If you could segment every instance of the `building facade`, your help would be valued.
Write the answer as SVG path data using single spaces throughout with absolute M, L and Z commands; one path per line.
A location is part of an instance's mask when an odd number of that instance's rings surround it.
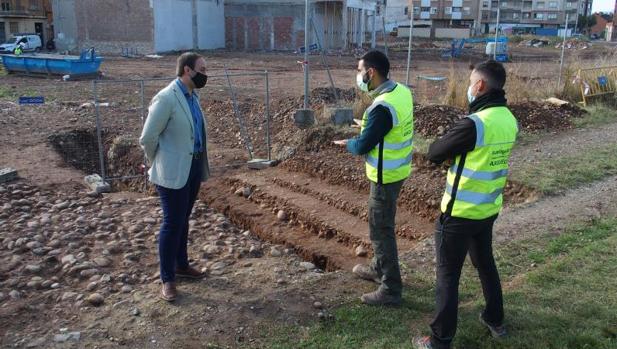
M 543 32 L 537 28 L 557 29 L 564 27 L 566 14 L 569 14 L 569 26 L 574 27 L 577 21 L 578 14 L 583 14 L 586 6 L 588 11 L 592 5 L 591 0 L 586 1 L 572 0 L 410 0 L 414 9 L 414 17 L 420 25 L 424 24 L 436 28 L 446 28 L 469 27 L 474 35 L 494 33 L 497 23 L 497 17 L 499 12 L 499 26 L 501 31 L 513 33 L 528 33 Z
M 304 45 L 305 25 L 304 21 L 305 11 L 305 0 L 225 0 L 225 40 L 227 49 L 242 50 L 296 50 Z M 310 0 L 309 16 L 312 20 L 309 27 L 309 43 L 314 44 L 320 42 L 325 49 L 341 49 L 349 47 L 360 46 L 371 40 L 371 33 L 381 25 L 381 19 L 378 20 L 378 0 L 336 0 L 324 1 Z
M 120 54 L 124 51 L 141 54 L 198 49 L 214 49 L 224 47 L 224 0 L 52 0 L 53 9 L 55 14 L 54 24 L 56 33 L 56 47 L 61 51 L 77 51 L 94 46 L 99 52 L 105 53 Z
M 43 44 L 49 39 L 53 37 L 53 28 L 51 24 L 52 16 L 51 6 L 49 0 L 0 0 L 0 42 L 4 43 L 12 36 L 19 33 L 35 33 L 40 36 Z

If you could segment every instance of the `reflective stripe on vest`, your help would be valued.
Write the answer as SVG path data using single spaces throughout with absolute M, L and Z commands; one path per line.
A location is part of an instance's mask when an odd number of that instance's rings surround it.
M 503 192 L 503 187 L 488 194 L 458 189 L 456 195 L 456 200 L 458 200 L 478 205 L 485 204 L 490 204 L 494 203 Z M 452 195 L 452 189 L 451 185 L 447 183 L 446 186 L 446 191 L 448 195 Z
M 404 166 L 410 165 L 412 161 L 413 154 L 409 154 L 406 159 L 383 160 L 382 162 L 384 170 L 395 170 Z M 366 157 L 366 162 L 372 166 L 376 168 L 378 167 L 378 159 L 368 155 Z
M 398 126 L 399 124 L 399 120 L 398 115 L 394 106 L 391 105 L 391 104 L 384 101 L 377 101 L 371 105 L 366 111 L 367 114 L 370 114 L 371 111 L 378 106 L 382 106 L 388 109 L 390 112 L 392 116 L 393 126 Z
M 413 145 L 413 139 L 410 139 L 410 140 L 400 143 L 392 143 L 384 142 L 384 149 L 393 150 L 400 150 Z
M 481 180 L 494 180 L 499 178 L 506 177 L 508 173 L 508 169 L 506 169 L 495 171 L 476 171 L 465 168 L 463 168 L 462 172 L 462 176 L 474 179 Z M 450 172 L 454 175 L 458 172 L 458 164 L 453 164 L 450 168 Z

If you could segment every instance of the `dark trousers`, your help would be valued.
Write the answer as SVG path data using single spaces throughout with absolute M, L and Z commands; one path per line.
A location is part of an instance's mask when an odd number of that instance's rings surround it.
M 480 278 L 486 305 L 482 315 L 483 319 L 491 325 L 501 325 L 503 321 L 503 306 L 502 291 L 498 272 L 494 260 L 492 248 L 492 230 L 494 222 L 497 216 L 482 220 L 470 220 L 442 215 L 436 223 L 435 242 L 437 268 L 436 273 L 436 314 L 431 324 L 432 334 L 432 343 L 435 348 L 449 348 L 456 331 L 457 323 L 459 281 L 463 265 L 468 252 Z
M 371 182 L 370 189 L 369 206 L 369 221 L 370 237 L 374 253 L 371 267 L 376 271 L 381 278 L 382 283 L 380 288 L 388 294 L 395 295 L 401 295 L 402 289 L 402 283 L 400 273 L 395 232 L 395 225 L 396 205 L 399 194 L 404 181 L 388 184 L 378 184 Z
M 163 211 L 163 222 L 160 228 L 159 245 L 160 275 L 162 282 L 171 282 L 175 281 L 175 272 L 176 268 L 185 269 L 189 266 L 187 250 L 188 237 L 189 219 L 193 206 L 198 194 L 200 187 L 202 175 L 202 160 L 193 159 L 188 179 L 184 187 L 177 189 L 173 189 L 157 186 L 157 190 L 159 194 Z

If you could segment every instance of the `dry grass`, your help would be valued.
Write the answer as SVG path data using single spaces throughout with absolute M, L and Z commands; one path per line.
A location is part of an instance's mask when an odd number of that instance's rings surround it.
M 543 67 L 539 65 L 532 67 L 520 64 L 507 64 L 506 69 L 508 78 L 505 88 L 509 103 L 521 103 L 533 100 L 544 99 L 555 95 L 556 81 L 551 83 L 547 78 L 543 76 Z M 462 108 L 466 108 L 468 104 L 467 97 L 467 90 L 469 83 L 470 70 L 457 70 L 451 65 L 448 78 L 447 88 L 441 103 L 452 106 Z
M 580 86 L 576 79 L 579 69 L 597 68 L 600 67 L 615 66 L 617 61 L 617 51 L 601 56 L 594 60 L 590 60 L 574 59 L 573 62 L 564 68 L 564 87 L 559 93 L 560 98 L 575 103 L 582 102 L 582 99 Z

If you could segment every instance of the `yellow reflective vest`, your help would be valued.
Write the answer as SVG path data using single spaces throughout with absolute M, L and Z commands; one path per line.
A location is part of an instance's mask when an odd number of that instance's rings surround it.
M 457 156 L 454 163 L 448 171 L 446 189 L 441 204 L 441 211 L 455 217 L 478 220 L 484 219 L 499 214 L 503 204 L 503 193 L 508 173 L 510 156 L 518 131 L 517 121 L 513 115 L 507 107 L 492 107 L 468 116 L 475 124 L 477 136 L 474 150 L 462 155 Z
M 361 132 L 367 124 L 369 113 L 377 106 L 382 106 L 388 109 L 392 115 L 393 127 L 384 138 L 383 142 L 379 144 L 366 154 L 365 165 L 367 178 L 374 183 L 388 184 L 406 179 L 411 173 L 411 169 L 413 145 L 413 100 L 412 93 L 406 86 L 396 83 L 394 88 L 390 91 L 377 96 L 372 104 L 365 112 L 363 116 Z

